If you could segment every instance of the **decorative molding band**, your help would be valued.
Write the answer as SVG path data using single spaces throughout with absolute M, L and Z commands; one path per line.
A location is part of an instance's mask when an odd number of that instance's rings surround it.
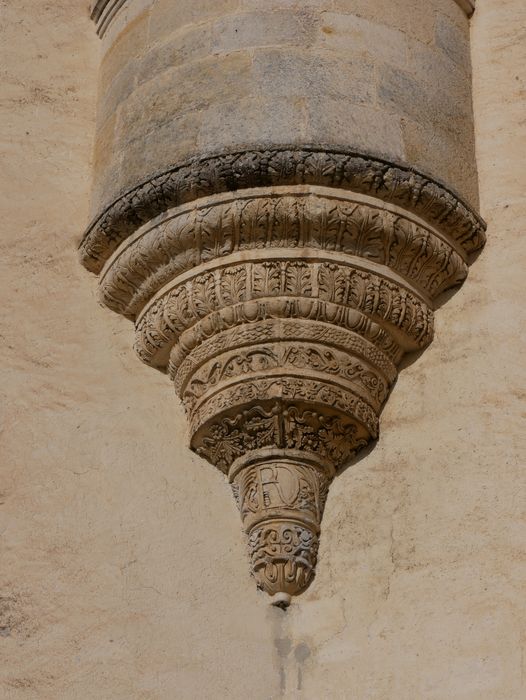
M 146 302 L 175 276 L 218 257 L 256 249 L 279 247 L 296 249 L 311 248 L 367 258 L 369 262 L 388 266 L 419 292 L 436 294 L 461 282 L 467 275 L 466 254 L 462 247 L 417 217 L 396 206 L 387 204 L 366 196 L 338 190 L 338 197 L 334 197 L 334 190 L 312 186 L 292 186 L 249 190 L 202 198 L 191 204 L 179 207 L 173 215 L 161 215 L 126 240 L 107 262 L 101 274 L 101 299 L 108 307 L 132 319 L 140 312 Z M 441 268 L 428 264 L 431 259 L 442 260 Z M 123 278 L 123 270 L 133 271 L 133 279 Z
M 155 176 L 123 194 L 105 209 L 88 228 L 80 245 L 81 263 L 92 272 L 99 273 L 106 261 L 122 242 L 144 224 L 171 208 L 214 194 L 252 188 L 292 185 L 316 185 L 341 189 L 373 196 L 385 202 L 392 203 L 416 214 L 450 238 L 469 256 L 481 248 L 485 241 L 485 224 L 471 208 L 444 186 L 410 168 L 348 150 L 306 146 L 299 148 L 288 147 L 241 151 L 198 157 Z

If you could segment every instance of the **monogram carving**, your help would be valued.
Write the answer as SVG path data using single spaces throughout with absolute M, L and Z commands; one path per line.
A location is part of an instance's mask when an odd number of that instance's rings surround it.
M 327 475 L 313 467 L 285 461 L 270 463 L 264 463 L 245 468 L 235 476 L 234 489 L 244 526 L 248 536 L 254 574 L 259 587 L 271 594 L 294 594 L 300 581 L 302 586 L 308 585 L 314 573 L 317 555 L 319 529 L 330 481 Z M 291 522 L 282 523 L 283 515 Z
M 425 348 L 432 340 L 434 299 L 464 280 L 470 255 L 482 245 L 484 237 L 482 221 L 442 187 L 413 172 L 377 160 L 347 153 L 280 149 L 210 157 L 176 168 L 127 194 L 109 207 L 89 230 L 82 245 L 82 258 L 89 269 L 101 271 L 100 294 L 105 305 L 135 321 L 137 353 L 144 362 L 169 374 L 189 420 L 191 449 L 221 470 L 230 481 L 248 539 L 252 571 L 258 585 L 283 606 L 308 586 L 314 577 L 324 504 L 332 478 L 365 446 L 378 436 L 379 415 L 397 375 L 397 366 L 405 353 Z

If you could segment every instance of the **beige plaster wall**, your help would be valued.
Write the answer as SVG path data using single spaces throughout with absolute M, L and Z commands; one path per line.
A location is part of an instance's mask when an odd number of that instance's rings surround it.
M 366 700 L 521 700 L 526 694 L 524 671 L 526 596 L 524 430 L 524 262 L 525 180 L 519 139 L 524 139 L 524 81 L 526 9 L 522 0 L 479 0 L 473 26 L 475 101 L 482 212 L 489 222 L 488 243 L 463 288 L 437 314 L 437 338 L 429 350 L 403 371 L 382 418 L 382 434 L 376 449 L 337 479 L 329 494 L 316 582 L 286 613 L 271 608 L 249 579 L 238 513 L 222 476 L 187 450 L 183 412 L 165 378 L 138 362 L 131 348 L 132 325 L 96 305 L 95 280 L 78 265 L 75 247 L 88 216 L 91 142 L 94 130 L 98 44 L 87 16 L 87 0 L 1 2 L 1 99 L 2 217 L 0 269 L 2 339 L 0 529 L 0 697 L 9 700 L 154 700 L 316 698 Z

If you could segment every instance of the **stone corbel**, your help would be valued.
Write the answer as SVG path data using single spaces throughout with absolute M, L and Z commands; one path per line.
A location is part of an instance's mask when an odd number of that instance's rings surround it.
M 142 37 L 142 49 L 131 48 L 107 52 L 105 83 L 119 114 L 101 110 L 102 169 L 126 175 L 131 162 L 135 186 L 121 192 L 95 217 L 80 246 L 81 263 L 98 277 L 102 303 L 135 323 L 135 350 L 142 361 L 169 376 L 188 416 L 191 449 L 221 471 L 230 482 L 248 540 L 252 572 L 258 585 L 281 607 L 306 589 L 314 577 L 325 500 L 332 480 L 379 432 L 379 418 L 405 354 L 425 349 L 432 340 L 434 309 L 443 292 L 464 282 L 470 261 L 485 243 L 484 221 L 450 188 L 407 164 L 375 155 L 377 127 L 402 113 L 403 125 L 409 124 L 407 96 L 398 103 L 390 98 L 407 85 L 411 103 L 425 92 L 429 63 L 417 63 L 416 75 L 395 72 L 378 57 L 378 66 L 398 84 L 390 91 L 383 82 L 378 93 L 384 106 L 373 103 L 369 113 L 376 115 L 369 134 L 353 135 L 372 146 L 363 150 L 323 142 L 323 128 L 313 134 L 317 140 L 281 144 L 280 122 L 274 123 L 272 109 L 264 125 L 269 142 L 250 144 L 240 138 L 239 147 L 220 147 L 227 134 L 218 121 L 212 136 L 218 150 L 196 149 L 195 157 L 178 157 L 185 144 L 179 122 L 179 72 L 163 60 L 201 40 L 187 19 L 166 38 L 163 33 L 164 11 L 173 12 L 170 3 L 153 5 L 162 38 L 148 46 L 148 12 L 138 0 L 131 38 Z M 466 75 L 454 66 L 456 99 L 432 102 L 438 112 L 417 125 L 434 138 L 434 126 L 451 138 L 450 114 L 463 126 L 459 97 L 470 96 Z M 320 13 L 306 19 L 300 10 L 299 27 L 310 26 L 313 57 L 309 80 L 319 92 L 335 61 L 332 52 L 327 59 Z M 92 14 L 102 35 L 124 5 L 123 0 L 97 0 Z M 148 145 L 154 143 L 159 158 L 174 153 L 176 164 L 153 174 Z M 361 114 L 362 105 L 345 91 L 339 97 L 344 115 Z M 230 38 L 253 16 L 234 10 L 228 17 Z M 210 55 L 184 65 L 198 81 L 200 67 L 210 72 Z M 152 142 L 152 114 L 162 104 L 162 136 Z M 205 79 L 203 87 L 218 95 L 214 80 L 231 80 L 227 68 Z M 270 58 L 287 71 L 287 43 Z M 247 88 L 247 110 L 258 97 L 259 85 Z M 126 147 L 139 143 L 137 160 L 125 161 Z M 348 74 L 370 64 L 343 64 Z M 269 12 L 266 23 L 280 22 L 283 14 Z M 103 202 L 113 184 L 105 174 Z M 449 60 L 437 45 L 437 63 Z M 215 62 L 231 60 L 227 49 Z M 209 124 L 201 124 L 199 137 L 208 132 Z M 446 169 L 435 150 L 436 165 Z M 151 66 L 162 66 L 158 79 Z M 420 57 L 421 42 L 412 38 Z M 367 30 L 378 36 L 373 21 Z M 473 3 L 459 2 L 467 12 Z M 235 116 L 249 120 L 240 108 Z M 466 167 L 471 182 L 474 167 Z
M 230 480 L 248 538 L 253 573 L 259 586 L 283 605 L 309 585 L 315 569 L 323 508 L 331 480 L 360 449 L 378 436 L 379 415 L 397 375 L 397 367 L 405 353 L 425 348 L 432 340 L 434 302 L 443 292 L 465 280 L 469 259 L 484 243 L 484 224 L 466 205 L 440 185 L 412 171 L 358 154 L 311 148 L 267 150 L 216 155 L 190 162 L 147 182 L 114 202 L 90 227 L 80 248 L 83 265 L 99 274 L 102 303 L 136 322 L 136 351 L 143 362 L 168 373 L 189 417 L 192 449 L 220 469 Z

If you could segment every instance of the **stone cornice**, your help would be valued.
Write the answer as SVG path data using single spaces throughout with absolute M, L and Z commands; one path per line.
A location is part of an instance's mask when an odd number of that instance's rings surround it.
M 340 188 L 371 195 L 413 211 L 450 236 L 470 255 L 481 248 L 485 241 L 485 223 L 471 208 L 449 189 L 412 168 L 348 150 L 319 146 L 302 146 L 238 151 L 197 157 L 154 176 L 124 193 L 106 208 L 89 226 L 80 245 L 80 255 L 83 266 L 97 274 L 119 244 L 146 222 L 171 208 L 211 194 L 254 187 L 308 184 Z

